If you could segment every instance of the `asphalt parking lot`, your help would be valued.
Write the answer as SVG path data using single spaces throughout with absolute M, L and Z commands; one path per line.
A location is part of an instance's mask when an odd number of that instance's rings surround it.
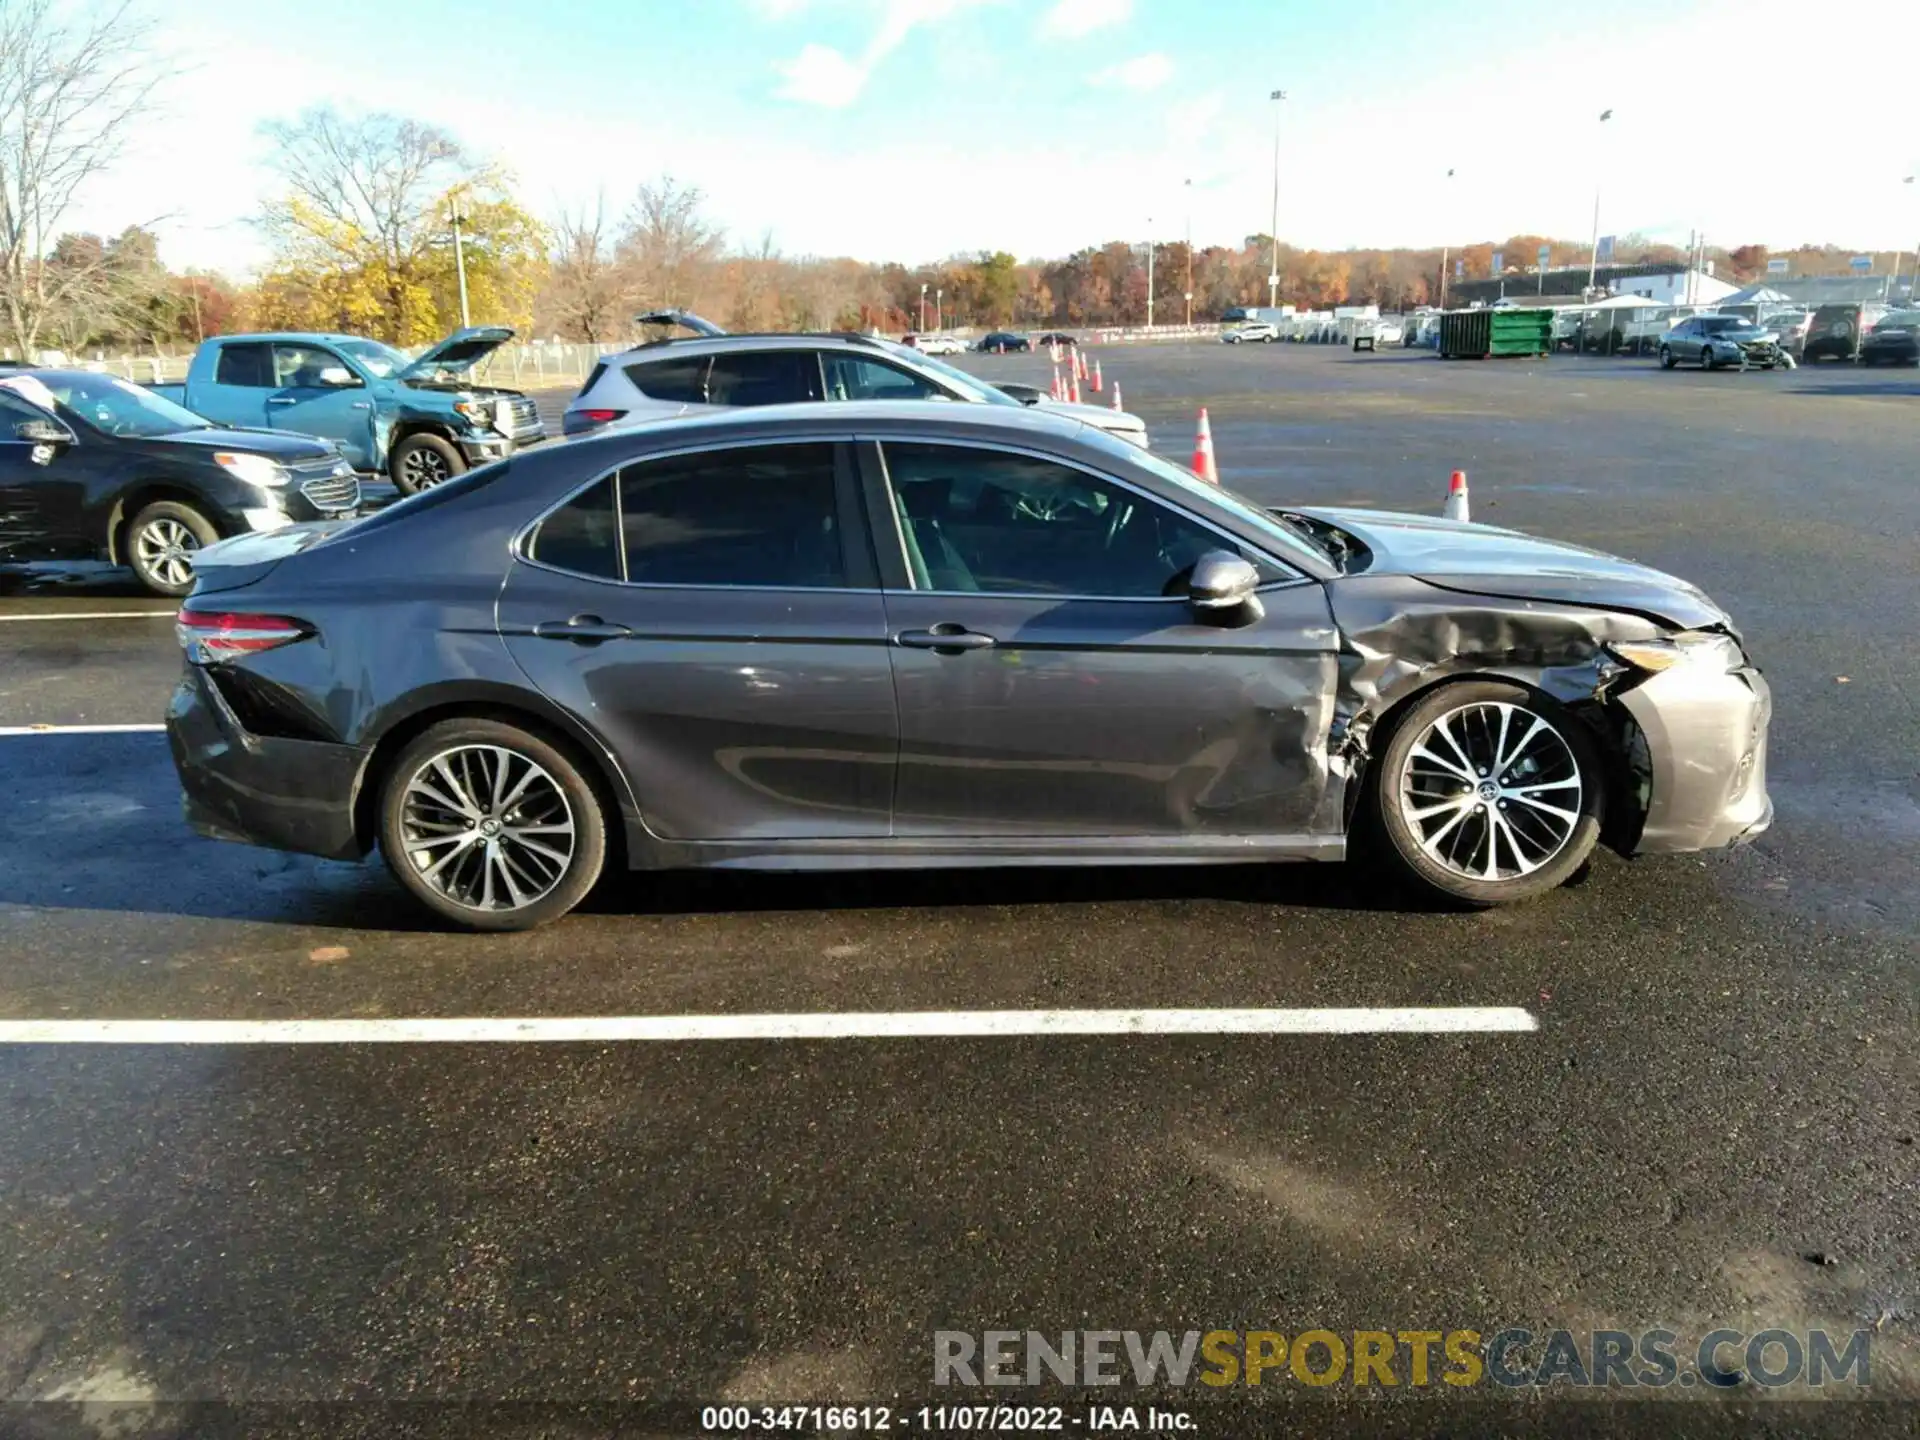
M 1771 833 L 1737 853 L 1625 863 L 1603 854 L 1582 882 L 1526 909 L 1479 915 L 1398 910 L 1359 873 L 1328 867 L 796 877 L 621 877 L 561 924 L 526 937 L 438 933 L 378 866 L 354 867 L 201 841 L 184 828 L 164 739 L 155 726 L 179 666 L 170 611 L 116 579 L 0 578 L 0 761 L 12 821 L 0 830 L 0 1021 L 593 1017 L 1179 1008 L 1521 1007 L 1537 1029 L 1468 1035 L 1134 1035 L 313 1045 L 0 1044 L 0 1399 L 231 1401 L 266 1407 L 247 1434 L 303 1423 L 301 1402 L 925 1401 L 937 1329 L 1618 1330 L 1871 1330 L 1874 1399 L 1920 1396 L 1920 559 L 1915 559 L 1920 385 L 1911 372 L 1662 373 L 1649 361 L 1458 362 L 1315 347 L 1190 345 L 1097 351 L 1163 452 L 1185 458 L 1204 403 L 1225 480 L 1256 498 L 1438 511 L 1449 470 L 1468 471 L 1475 517 L 1625 554 L 1694 579 L 1732 612 L 1774 688 Z M 1554 1433 L 1732 1433 L 1725 1397 L 1688 1389 L 1637 1403 L 1563 1393 L 1483 1399 L 1460 1434 L 1534 1423 Z M 1266 1421 L 1318 1433 L 1441 1414 L 1431 1395 L 1291 1387 L 1239 1393 Z M 1910 1428 L 1915 1410 L 1863 1406 L 1857 1392 L 1739 1415 L 1742 1432 Z M 0 1406 L 0 1433 L 95 1433 L 126 1416 Z M 965 358 L 987 377 L 1045 383 L 1042 357 Z M 202 1412 L 139 1413 L 140 1433 L 214 1433 Z M 1214 1400 L 1203 1435 L 1249 1433 Z

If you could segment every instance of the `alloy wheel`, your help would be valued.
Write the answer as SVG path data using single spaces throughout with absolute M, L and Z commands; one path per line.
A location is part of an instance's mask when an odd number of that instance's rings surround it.
M 162 517 L 152 520 L 140 528 L 133 538 L 133 550 L 141 569 L 156 580 L 170 587 L 186 586 L 193 578 L 192 556 L 200 547 L 200 541 L 184 523 L 172 518 Z
M 420 447 L 412 450 L 402 458 L 401 465 L 403 477 L 414 491 L 432 487 L 450 478 L 450 469 L 444 457 L 430 448 Z
M 573 865 L 577 843 L 574 814 L 561 785 L 550 772 L 527 756 L 501 746 L 472 744 L 441 751 L 422 762 L 405 786 L 399 829 L 407 861 L 423 882 L 456 905 L 483 911 L 514 911 L 532 905 L 553 891 Z
M 1550 721 L 1521 705 L 1477 702 L 1446 713 L 1429 724 L 1410 750 L 1398 783 L 1401 817 L 1427 856 L 1456 875 L 1482 882 L 1518 879 L 1536 872 L 1566 848 L 1582 816 L 1581 770 L 1570 743 Z

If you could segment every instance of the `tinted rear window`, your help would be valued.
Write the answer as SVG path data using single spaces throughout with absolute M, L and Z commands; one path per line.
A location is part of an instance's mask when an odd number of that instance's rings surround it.
M 620 547 L 612 480 L 598 482 L 542 521 L 532 540 L 528 556 L 539 563 L 575 573 L 612 580 L 622 579 Z
M 834 446 L 828 442 L 744 447 L 664 458 L 632 464 L 620 472 L 621 506 L 628 578 L 633 582 L 725 586 L 831 587 L 846 585 L 834 479 Z
M 221 346 L 218 356 L 215 380 L 217 384 L 256 388 L 270 388 L 273 383 L 268 346 L 264 344 L 231 344 Z
M 707 402 L 707 370 L 709 361 L 707 356 L 679 356 L 632 364 L 625 368 L 625 375 L 642 394 L 654 399 L 681 404 L 703 404 Z
M 727 406 L 759 406 L 821 400 L 823 396 L 820 368 L 815 353 L 807 350 L 776 350 L 714 355 L 708 379 L 707 402 Z

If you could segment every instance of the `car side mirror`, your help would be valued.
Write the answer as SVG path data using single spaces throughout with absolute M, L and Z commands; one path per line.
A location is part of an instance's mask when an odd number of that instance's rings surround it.
M 26 420 L 15 425 L 14 434 L 17 439 L 31 444 L 64 447 L 71 445 L 76 437 L 64 426 L 52 420 Z
M 1188 588 L 1190 601 L 1197 615 L 1203 620 L 1215 622 L 1246 623 L 1262 618 L 1263 611 L 1256 594 L 1260 579 L 1257 568 L 1244 558 L 1226 550 L 1211 550 L 1201 555 L 1194 565 Z
M 355 386 L 360 383 L 350 370 L 343 366 L 326 366 L 319 371 L 318 380 L 322 386 L 334 388 L 346 388 Z

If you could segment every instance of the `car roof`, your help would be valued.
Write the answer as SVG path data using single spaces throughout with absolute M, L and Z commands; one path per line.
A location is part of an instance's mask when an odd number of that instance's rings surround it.
M 677 353 L 709 353 L 743 348 L 758 349 L 832 348 L 876 350 L 896 342 L 855 332 L 731 332 L 721 335 L 699 335 L 677 336 L 641 343 L 606 359 L 644 354 L 651 355 L 671 351 Z
M 366 337 L 330 332 L 250 332 L 207 337 L 209 340 L 223 343 L 242 342 L 307 342 L 316 341 L 334 343 L 366 339 Z
M 879 400 L 873 401 L 800 402 L 767 406 L 733 408 L 658 419 L 571 440 L 566 447 L 595 446 L 617 449 L 639 437 L 662 440 L 664 449 L 686 439 L 691 443 L 762 436 L 801 438 L 843 436 L 853 431 L 881 434 L 900 431 L 999 440 L 1012 444 L 1069 440 L 1089 430 L 1084 422 L 1057 411 L 944 401 Z

